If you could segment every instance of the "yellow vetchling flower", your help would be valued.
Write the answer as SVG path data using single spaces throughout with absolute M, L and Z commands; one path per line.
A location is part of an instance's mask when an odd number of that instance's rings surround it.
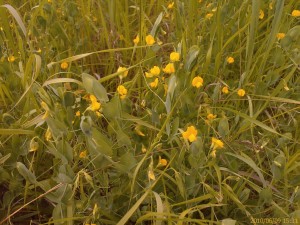
M 285 37 L 285 33 L 277 33 L 276 37 L 277 37 L 278 40 L 280 40 L 284 38 Z
M 228 87 L 226 86 L 225 85 L 222 89 L 222 93 L 227 94 L 229 93 Z
M 193 126 L 189 126 L 186 131 L 182 133 L 183 138 L 189 140 L 189 142 L 193 142 L 196 141 L 197 137 L 197 131 L 195 127 Z
M 146 147 L 142 144 L 142 150 L 141 148 L 142 153 L 146 153 L 147 151 Z
M 52 139 L 52 134 L 50 128 L 49 130 L 49 126 L 46 131 L 45 136 L 46 141 L 50 141 L 51 137 Z
M 155 66 L 150 69 L 150 73 L 155 76 L 158 76 L 160 73 L 160 68 L 157 66 Z
M 164 73 L 171 74 L 175 72 L 175 68 L 173 63 L 168 63 L 163 70 Z
M 66 62 L 62 62 L 61 65 L 61 69 L 66 70 L 68 67 L 68 63 Z
M 145 72 L 145 76 L 148 78 L 154 77 L 153 76 L 153 74 L 148 72 Z
M 80 117 L 81 114 L 80 111 L 77 111 L 75 114 L 75 116 Z
M 149 84 L 151 88 L 156 88 L 158 85 L 158 79 L 157 77 L 154 81 Z
M 246 93 L 244 89 L 239 89 L 237 93 L 240 97 L 243 97 L 245 94 Z
M 146 41 L 147 45 L 153 45 L 155 42 L 155 40 L 153 36 L 151 35 L 147 35 L 146 37 Z
M 193 78 L 192 82 L 192 86 L 197 88 L 201 88 L 199 87 L 203 86 L 203 78 L 199 76 L 197 76 Z
M 126 96 L 128 91 L 127 90 L 123 85 L 119 85 L 117 88 L 117 92 L 119 93 L 121 99 L 124 99 Z
M 101 117 L 103 115 L 98 111 L 96 111 L 96 115 L 97 117 Z
M 211 148 L 214 150 L 221 148 L 225 147 L 224 146 L 224 143 L 220 140 L 214 137 L 212 137 L 212 141 Z
M 47 118 L 49 115 L 50 114 L 49 111 L 50 110 L 47 104 L 43 101 L 41 103 L 42 108 L 45 110 L 45 113 L 42 118 L 43 120 Z
M 47 117 L 48 119 L 49 114 L 50 115 L 49 111 L 45 111 L 45 113 L 42 118 L 44 121 Z
M 264 17 L 264 12 L 265 11 L 261 10 L 259 12 L 259 19 L 263 19 Z
M 299 17 L 300 15 L 300 10 L 293 10 L 292 12 L 292 16 L 295 17 Z
M 148 178 L 151 180 L 155 180 L 155 178 L 156 180 L 155 175 L 152 169 L 151 169 L 149 170 L 148 171 Z
M 81 151 L 79 155 L 79 158 L 84 159 L 82 158 L 86 158 L 87 154 L 87 150 L 83 150 L 85 151 Z
M 211 113 L 210 112 L 207 116 L 208 121 L 209 120 L 212 120 L 216 118 L 218 116 Z
M 134 44 L 138 44 L 140 40 L 139 35 L 137 35 L 134 39 L 134 41 L 133 39 Z
M 135 131 L 139 136 L 143 136 L 144 138 L 145 134 L 140 130 L 140 126 L 138 125 L 137 125 L 134 130 L 135 130 Z
M 180 54 L 177 52 L 172 52 L 170 55 L 170 60 L 174 62 L 177 61 L 181 60 L 180 59 Z
M 14 62 L 15 61 L 15 57 L 13 56 L 9 56 L 8 58 L 8 62 Z
M 120 67 L 117 69 L 117 73 L 121 73 L 119 75 L 120 79 L 127 77 L 128 73 L 128 71 L 126 67 Z
M 271 9 L 272 11 L 273 7 L 273 2 L 270 2 L 269 5 L 269 9 Z
M 30 143 L 30 147 L 29 152 L 33 152 L 37 151 L 39 147 L 39 144 L 36 140 L 35 142 L 35 138 L 31 139 Z
M 211 19 L 212 18 L 214 14 L 212 13 L 208 13 L 207 15 L 206 13 L 205 19 Z
M 169 6 L 166 8 L 170 9 L 173 9 L 174 5 L 174 2 L 171 3 L 167 5 Z
M 159 161 L 158 166 L 166 166 L 168 163 L 166 159 L 162 158 L 161 157 L 160 155 L 159 157 Z
M 90 95 L 89 98 L 91 102 L 90 106 L 88 108 L 89 110 L 96 111 L 100 109 L 101 105 L 101 103 L 97 101 L 97 99 L 94 95 Z
M 232 57 L 228 57 L 227 59 L 227 63 L 230 64 L 234 63 L 234 58 Z

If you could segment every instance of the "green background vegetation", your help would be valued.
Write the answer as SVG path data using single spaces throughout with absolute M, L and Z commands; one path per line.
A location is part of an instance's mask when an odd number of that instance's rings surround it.
M 299 74 L 300 54 L 300 19 L 291 15 L 293 10 L 300 9 L 299 0 L 219 0 L 175 0 L 173 8 L 168 8 L 170 1 L 162 0 L 26 0 L 0 1 L 0 222 L 4 224 L 160 224 L 249 224 L 252 218 L 291 218 L 290 224 L 300 223 L 300 113 L 300 78 Z M 169 61 L 169 56 L 172 51 L 180 52 L 180 62 L 175 63 L 176 72 L 171 75 L 160 73 L 158 88 L 150 89 L 149 82 L 154 81 L 145 77 L 144 73 L 154 66 L 164 67 Z M 85 111 L 90 104 L 86 94 L 94 94 L 101 103 L 101 117 L 92 111 Z M 197 140 L 191 143 L 182 138 L 182 133 L 190 125 L 195 126 L 198 132 Z M 211 137 L 216 137 L 224 142 L 224 148 L 218 150 L 215 158 L 211 156 Z M 121 100 L 115 90 L 120 83 L 128 89 L 127 97 Z M 191 85 L 193 77 L 200 75 L 205 82 L 199 90 Z M 120 66 L 129 68 L 128 76 L 120 80 L 117 70 Z M 152 46 L 146 46 L 145 38 L 149 33 L 155 37 L 156 43 Z M 247 91 L 244 97 L 237 96 L 239 87 Z M 210 113 L 218 116 L 209 122 L 206 117 Z M 160 157 L 167 160 L 167 166 L 159 165 Z M 45 135 L 48 128 L 53 138 L 46 140 Z M 279 41 L 276 33 L 286 33 L 285 37 Z M 225 94 L 220 90 L 227 85 L 230 93 Z M 60 66 L 63 61 L 69 64 L 65 71 Z M 133 40 L 139 34 L 140 42 L 135 46 Z M 235 61 L 231 64 L 227 63 L 226 59 L 231 56 Z M 155 175 L 155 181 L 149 178 L 149 171 Z M 259 19 L 260 10 L 264 11 L 264 18 Z M 12 63 L 7 60 L 10 56 L 16 57 Z M 204 17 L 210 13 L 214 13 L 210 19 Z M 42 118 L 46 110 L 49 114 L 47 118 Z M 87 155 L 83 158 L 81 154 L 86 150 Z M 82 116 L 75 115 L 78 110 Z M 43 108 L 41 102 L 47 103 Z

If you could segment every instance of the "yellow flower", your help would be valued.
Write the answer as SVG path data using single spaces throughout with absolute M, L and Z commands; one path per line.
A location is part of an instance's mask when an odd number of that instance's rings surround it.
M 46 141 L 50 141 L 51 137 L 52 139 L 52 134 L 50 128 L 49 130 L 49 126 L 46 131 L 45 136 Z
M 208 13 L 207 15 L 206 13 L 205 19 L 211 19 L 212 16 L 213 18 L 213 13 Z
M 50 115 L 49 111 L 45 111 L 45 113 L 42 118 L 44 121 L 47 117 L 48 119 L 49 113 Z
M 68 63 L 66 62 L 62 62 L 61 65 L 61 69 L 66 70 L 68 67 Z
M 155 175 L 152 169 L 148 171 L 148 178 L 151 180 L 155 180 L 155 178 L 156 180 Z
M 293 10 L 292 12 L 292 16 L 295 17 L 299 17 L 300 15 L 300 10 Z
M 278 40 L 280 40 L 284 38 L 285 37 L 285 33 L 277 33 L 276 37 L 277 37 Z
M 126 96 L 128 91 L 127 90 L 123 85 L 119 85 L 117 88 L 117 92 L 119 93 L 121 99 L 124 99 Z
M 166 74 L 171 74 L 175 72 L 174 64 L 172 63 L 168 63 L 163 70 L 163 72 L 168 73 Z
M 159 156 L 159 161 L 158 166 L 166 166 L 168 163 L 166 159 L 162 158 Z
M 227 94 L 229 93 L 228 87 L 226 86 L 225 85 L 222 89 L 222 93 Z
M 143 136 L 144 138 L 145 134 L 140 130 L 140 126 L 138 125 L 137 125 L 134 130 L 135 130 L 135 131 L 139 136 Z
M 212 158 L 216 158 L 216 150 L 214 150 L 216 149 L 212 150 L 211 154 L 210 154 Z
M 80 117 L 81 114 L 80 111 L 77 111 L 75 114 L 75 116 Z
M 141 148 L 142 152 L 142 153 L 146 153 L 147 151 L 146 147 L 143 145 L 142 146 L 142 150 Z
M 153 36 L 149 34 L 149 35 L 146 36 L 146 41 L 147 45 L 152 45 L 156 42 L 155 41 Z
M 29 152 L 33 152 L 37 151 L 39 147 L 39 144 L 36 140 L 35 142 L 35 138 L 31 139 L 30 143 L 30 147 Z
M 137 35 L 134 39 L 134 41 L 133 39 L 134 44 L 138 44 L 140 40 L 139 35 Z
M 224 147 L 224 143 L 220 140 L 216 138 L 212 137 L 212 141 L 211 148 L 213 148 L 213 150 L 215 150 L 219 148 L 223 148 Z
M 273 2 L 270 2 L 269 5 L 269 9 L 271 9 L 272 11 L 273 7 Z
M 234 63 L 234 58 L 232 57 L 228 57 L 227 59 L 227 63 L 230 64 Z
M 171 3 L 167 5 L 169 6 L 166 8 L 170 9 L 173 9 L 174 5 L 174 2 Z
M 218 116 L 211 113 L 210 112 L 207 116 L 208 121 L 209 120 L 212 120 L 216 118 Z
M 52 0 L 46 0 L 49 2 L 47 3 L 52 3 Z
M 153 74 L 148 72 L 145 72 L 145 76 L 148 78 L 154 77 L 153 76 Z
M 197 76 L 193 78 L 192 82 L 192 86 L 197 88 L 201 88 L 199 87 L 203 86 L 203 78 L 199 76 Z
M 243 89 L 239 89 L 237 93 L 240 97 L 243 97 L 245 94 L 245 90 Z
M 189 140 L 189 142 L 193 142 L 196 141 L 197 137 L 197 131 L 195 127 L 193 126 L 189 126 L 186 131 L 182 133 L 183 138 Z
M 158 76 L 160 73 L 160 68 L 157 66 L 155 66 L 150 69 L 150 73 L 155 76 Z
M 120 67 L 117 69 L 117 73 L 120 73 L 119 76 L 120 79 L 127 77 L 128 73 L 128 71 L 126 67 Z
M 14 62 L 15 61 L 15 57 L 13 56 L 9 56 L 8 58 L 8 62 Z
M 181 60 L 180 59 L 180 54 L 177 52 L 172 52 L 170 55 L 170 60 L 174 62 L 177 61 Z
M 91 111 L 96 111 L 100 109 L 101 105 L 100 102 L 98 102 L 96 97 L 94 95 L 90 95 L 90 99 L 91 103 L 88 109 L 93 110 Z
M 80 158 L 83 159 L 81 158 L 86 158 L 87 154 L 87 150 L 83 150 L 85 151 L 81 151 L 79 155 L 79 159 Z
M 261 10 L 259 12 L 259 19 L 263 19 L 264 17 L 264 12 L 265 11 Z
M 154 81 L 149 84 L 151 88 L 156 88 L 158 85 L 158 79 L 157 77 Z

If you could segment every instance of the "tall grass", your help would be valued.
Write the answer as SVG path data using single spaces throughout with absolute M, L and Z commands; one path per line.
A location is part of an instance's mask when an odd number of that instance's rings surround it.
M 300 3 L 296 0 L 245 1 L 233 0 L 210 1 L 188 0 L 167 1 L 163 0 L 80 0 L 72 1 L 52 0 L 0 1 L 0 174 L 0 224 L 158 224 L 258 224 L 269 223 L 296 224 L 300 223 L 299 113 L 300 98 L 299 79 L 299 45 L 300 35 L 299 18 L 291 12 L 300 9 Z M 173 58 L 174 70 L 168 73 L 171 52 L 179 52 L 179 60 Z M 154 66 L 161 68 L 158 75 L 150 74 Z M 149 34 L 154 37 L 155 44 L 149 44 Z

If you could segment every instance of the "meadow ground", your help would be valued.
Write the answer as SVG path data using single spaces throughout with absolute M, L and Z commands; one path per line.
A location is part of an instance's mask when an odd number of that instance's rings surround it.
M 300 2 L 296 0 L 173 0 L 0 0 L 0 224 L 64 224 L 69 225 L 84 224 L 146 224 L 164 225 L 211 224 L 300 224 L 300 55 Z

